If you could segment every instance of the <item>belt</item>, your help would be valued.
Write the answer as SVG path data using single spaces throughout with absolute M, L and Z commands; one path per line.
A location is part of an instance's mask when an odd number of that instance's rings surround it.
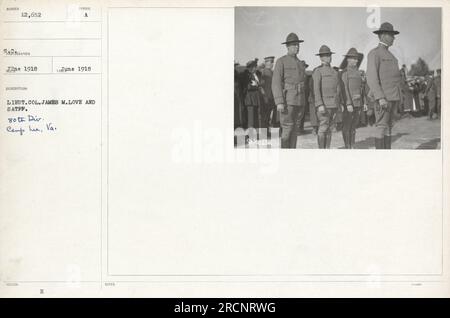
M 303 82 L 301 82 L 299 83 L 294 84 L 290 83 L 286 83 L 284 84 L 284 88 L 287 90 L 294 89 L 292 90 L 297 90 L 299 93 L 303 87 L 304 87 Z

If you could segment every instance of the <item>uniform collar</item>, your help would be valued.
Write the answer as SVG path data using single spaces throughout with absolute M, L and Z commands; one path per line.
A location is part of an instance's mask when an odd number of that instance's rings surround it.
M 381 41 L 380 40 L 379 45 L 380 47 L 384 47 L 386 49 L 390 48 L 389 47 L 387 44 Z

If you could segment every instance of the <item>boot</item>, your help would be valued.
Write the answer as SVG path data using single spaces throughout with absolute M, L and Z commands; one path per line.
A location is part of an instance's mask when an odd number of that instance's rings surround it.
M 329 149 L 330 149 L 331 140 L 332 134 L 331 132 L 328 132 L 326 136 L 326 144 L 325 142 L 326 147 L 324 148 Z
M 325 149 L 326 143 L 326 135 L 321 133 L 319 133 L 318 136 L 318 145 L 319 149 Z
M 350 149 L 350 145 L 349 141 L 350 142 L 348 133 L 344 131 L 343 130 L 342 134 L 344 142 L 345 149 Z
M 375 149 L 384 149 L 384 139 L 380 138 L 375 138 Z
M 388 135 L 384 136 L 384 149 L 391 149 L 391 138 L 390 134 L 389 136 L 386 136 Z
M 353 149 L 354 147 L 356 135 L 356 131 L 352 131 L 350 137 L 350 148 Z

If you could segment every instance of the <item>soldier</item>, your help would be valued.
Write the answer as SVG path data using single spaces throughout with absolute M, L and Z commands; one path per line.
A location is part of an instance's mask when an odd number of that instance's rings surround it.
M 360 55 L 355 48 L 350 48 L 345 56 L 346 62 L 346 67 L 342 75 L 342 82 L 343 80 L 346 99 L 346 108 L 343 114 L 343 127 L 342 131 L 345 147 L 347 149 L 352 149 L 355 142 L 356 130 L 359 123 L 361 109 L 365 103 L 364 98 L 364 87 L 361 75 L 358 69 L 358 65 L 362 59 L 360 59 Z
M 367 79 L 369 87 L 375 98 L 375 110 L 376 124 L 375 149 L 391 149 L 391 132 L 393 124 L 394 115 L 400 101 L 401 81 L 401 75 L 398 64 L 398 59 L 387 49 L 393 44 L 395 37 L 399 32 L 394 30 L 392 24 L 386 22 L 381 24 L 380 29 L 373 32 L 378 35 L 380 41 L 377 47 L 371 50 L 368 55 L 367 74 Z
M 297 57 L 299 50 L 299 43 L 305 41 L 299 39 L 295 33 L 290 33 L 282 44 L 285 44 L 287 48 L 287 54 L 277 59 L 272 80 L 272 89 L 274 100 L 280 115 L 281 135 L 281 148 L 296 148 L 298 128 L 297 124 L 305 109 L 305 65 Z
M 267 127 L 272 126 L 276 123 L 277 118 L 276 117 L 276 108 L 272 92 L 272 87 L 273 67 L 275 56 L 269 56 L 264 58 L 264 62 L 265 66 L 262 70 L 262 79 L 261 83 L 263 90 L 264 94 L 263 95 L 265 107 L 264 106 L 265 111 L 262 117 L 263 119 L 263 127 Z
M 317 117 L 319 122 L 318 135 L 318 145 L 320 149 L 330 148 L 332 133 L 332 129 L 337 110 L 340 108 L 341 99 L 340 92 L 340 84 L 338 72 L 332 67 L 330 65 L 332 59 L 331 55 L 334 54 L 327 45 L 322 45 L 317 56 L 319 56 L 322 64 L 314 69 L 313 74 L 315 107 L 316 105 L 317 112 Z
M 441 112 L 441 69 L 437 69 L 437 75 L 434 79 L 434 82 L 436 90 L 436 109 L 438 118 L 440 118 Z

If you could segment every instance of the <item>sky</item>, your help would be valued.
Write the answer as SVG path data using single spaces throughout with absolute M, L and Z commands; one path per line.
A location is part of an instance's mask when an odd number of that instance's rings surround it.
M 441 8 L 388 8 L 342 7 L 338 8 L 322 7 L 236 7 L 235 12 L 235 60 L 244 66 L 248 61 L 258 57 L 261 62 L 265 56 L 273 56 L 277 58 L 286 54 L 286 46 L 281 44 L 290 32 L 296 33 L 304 42 L 300 44 L 299 58 L 306 61 L 310 70 L 320 64 L 319 58 L 315 55 L 322 44 L 327 44 L 334 53 L 332 65 L 339 66 L 344 56 L 351 47 L 354 47 L 365 56 L 360 68 L 366 70 L 368 52 L 378 44 L 378 36 L 372 33 L 382 22 L 389 22 L 401 33 L 396 36 L 394 44 L 390 49 L 397 58 L 400 66 L 405 63 L 408 69 L 420 56 L 427 62 L 431 70 L 441 68 Z

